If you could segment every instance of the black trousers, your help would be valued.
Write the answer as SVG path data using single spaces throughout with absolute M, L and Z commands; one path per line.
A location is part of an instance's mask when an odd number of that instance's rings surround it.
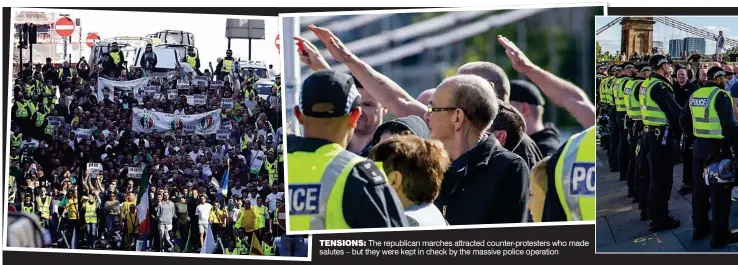
M 693 173 L 693 166 L 700 168 L 701 165 L 697 164 L 694 164 L 693 157 L 693 151 L 694 138 L 685 136 L 683 143 L 682 151 L 683 169 L 683 174 L 682 185 L 687 186 L 694 186 L 694 178 L 687 177 Z
M 696 139 L 694 145 L 694 149 L 692 161 L 693 167 L 691 172 L 693 185 L 692 202 L 692 218 L 694 230 L 708 231 L 710 224 L 709 220 L 710 202 L 710 190 L 703 177 L 703 171 L 710 156 L 716 154 L 718 154 L 721 147 L 722 141 L 710 139 Z
M 627 176 L 630 158 L 631 150 L 630 144 L 628 139 L 630 134 L 629 130 L 622 129 L 620 135 L 618 150 L 618 164 L 623 166 L 622 167 L 619 173 L 620 173 L 620 180 L 623 181 L 627 180 Z
M 649 194 L 648 198 L 649 204 L 649 214 L 652 222 L 656 224 L 669 221 L 668 211 L 668 203 L 670 198 L 673 182 L 674 155 L 675 145 L 673 137 L 667 137 L 667 141 L 663 141 L 662 136 L 658 137 L 652 132 L 648 132 L 645 138 L 645 143 L 649 148 L 647 155 L 651 179 L 649 187 Z M 663 129 L 661 134 L 664 134 Z
M 649 202 L 648 200 L 650 192 L 651 172 L 647 157 L 647 155 L 650 149 L 646 142 L 647 132 L 642 131 L 638 139 L 639 146 L 637 146 L 636 167 L 634 178 L 637 182 L 637 192 L 639 200 L 639 210 L 645 211 L 649 209 Z
M 638 197 L 637 193 L 638 181 L 638 177 L 640 174 L 638 167 L 638 156 L 636 151 L 640 142 L 640 137 L 642 130 L 642 124 L 639 122 L 634 122 L 632 129 L 629 130 L 630 138 L 628 148 L 628 165 L 626 177 L 629 192 L 634 193 L 636 197 Z
M 621 136 L 622 128 L 622 121 L 619 121 L 615 111 L 611 111 L 611 120 L 610 120 L 612 127 L 612 133 L 610 139 L 610 148 L 608 151 L 610 170 L 619 170 L 619 158 L 618 154 Z

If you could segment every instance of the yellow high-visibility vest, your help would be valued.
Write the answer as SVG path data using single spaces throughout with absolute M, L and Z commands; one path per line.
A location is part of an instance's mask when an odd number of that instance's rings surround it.
M 86 203 L 84 204 L 85 212 L 85 222 L 89 224 L 90 223 L 98 223 L 97 212 L 96 213 L 97 208 L 97 204 L 98 203 L 94 202 L 92 204 Z

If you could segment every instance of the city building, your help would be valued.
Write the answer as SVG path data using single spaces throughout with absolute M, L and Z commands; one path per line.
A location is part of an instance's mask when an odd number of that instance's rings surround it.
M 688 37 L 684 39 L 684 50 L 687 51 L 691 52 L 696 50 L 700 54 L 705 55 L 706 53 L 706 41 L 704 38 Z
M 684 48 L 684 40 L 682 39 L 671 39 L 673 40 L 669 40 L 669 46 L 668 53 L 674 57 L 678 57 L 682 54 L 685 49 Z

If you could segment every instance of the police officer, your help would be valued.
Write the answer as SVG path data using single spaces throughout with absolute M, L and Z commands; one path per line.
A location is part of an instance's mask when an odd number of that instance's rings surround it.
M 218 76 L 218 80 L 222 80 L 231 73 L 232 67 L 235 60 L 232 56 L 232 50 L 228 49 L 226 52 L 226 56 L 223 59 L 218 65 L 216 71 L 216 72 Z
M 619 156 L 619 149 L 621 134 L 623 127 L 622 120 L 624 115 L 625 109 L 624 103 L 619 95 L 621 86 L 628 80 L 626 74 L 630 69 L 627 72 L 624 68 L 625 64 L 615 67 L 615 78 L 611 81 L 608 89 L 610 106 L 609 111 L 609 118 L 611 131 L 610 144 L 608 151 L 609 161 L 611 172 L 615 172 L 620 171 Z M 621 181 L 623 180 L 621 175 Z
M 115 77 L 119 76 L 121 69 L 125 68 L 125 57 L 123 53 L 119 48 L 117 42 L 112 42 L 109 48 L 108 57 L 110 58 L 107 62 L 105 71 L 111 73 Z
M 304 130 L 304 137 L 290 135 L 288 139 L 289 172 L 299 172 L 288 179 L 289 183 L 289 231 L 391 227 L 399 227 L 408 226 L 402 205 L 396 194 L 388 184 L 384 175 L 373 162 L 345 150 L 361 115 L 359 93 L 350 75 L 329 70 L 322 70 L 314 73 L 304 80 L 300 96 L 299 105 L 293 111 Z
M 638 183 L 640 176 L 643 171 L 639 166 L 639 162 L 643 156 L 639 156 L 641 149 L 639 146 L 641 134 L 643 130 L 643 121 L 640 105 L 638 98 L 641 85 L 650 74 L 650 67 L 646 64 L 639 64 L 637 67 L 637 75 L 627 82 L 624 90 L 626 110 L 629 120 L 627 126 L 627 142 L 629 143 L 628 150 L 629 158 L 627 162 L 627 174 L 626 174 L 628 190 L 628 197 L 633 197 L 633 202 L 639 202 L 638 189 Z
M 611 84 L 615 78 L 614 74 L 618 67 L 613 65 L 614 66 L 610 66 L 608 73 L 609 75 L 602 80 L 600 88 L 600 115 L 609 116 L 609 110 L 611 106 L 610 101 L 612 97 L 610 87 Z M 601 144 L 604 150 L 608 150 L 610 145 L 611 135 L 603 135 L 601 140 Z M 613 163 L 611 159 L 609 164 L 612 168 Z M 609 151 L 607 154 L 609 155 Z
M 187 50 L 186 62 L 195 70 L 198 75 L 202 75 L 202 74 L 199 69 L 200 67 L 200 61 L 199 57 L 195 52 L 194 47 L 190 46 L 189 46 Z
M 546 222 L 557 221 L 590 221 L 595 220 L 595 192 L 596 188 L 595 143 L 596 132 L 594 126 L 572 136 L 550 159 L 546 169 L 548 178 L 548 188 L 545 199 L 542 221 Z
M 633 77 L 636 76 L 636 69 L 634 63 L 627 62 L 622 65 L 621 78 L 614 88 L 614 97 L 616 104 L 615 112 L 612 114 L 613 121 L 617 128 L 613 131 L 619 131 L 619 136 L 617 148 L 618 159 L 618 163 L 620 171 L 620 181 L 624 181 L 627 180 L 627 169 L 630 159 L 629 150 L 630 148 L 628 134 L 629 124 L 627 116 L 627 96 L 625 93 L 626 85 L 631 82 Z
M 707 82 L 705 86 L 700 88 L 691 95 L 689 101 L 689 106 L 683 109 L 680 123 L 684 132 L 693 134 L 695 138 L 693 146 L 693 166 L 692 175 L 693 179 L 692 216 L 694 229 L 693 240 L 700 240 L 710 234 L 711 229 L 708 213 L 711 209 L 710 200 L 710 190 L 703 178 L 703 165 L 707 164 L 708 159 L 720 157 L 731 157 L 730 147 L 738 146 L 738 124 L 735 120 L 733 112 L 733 100 L 725 89 L 726 78 L 725 80 L 726 71 L 721 67 L 716 66 L 709 69 L 707 73 Z M 730 232 L 728 220 L 731 202 L 730 197 L 730 187 L 722 188 L 727 196 L 717 196 L 712 198 L 713 219 L 712 230 L 713 237 L 711 245 L 720 247 L 728 243 Z M 714 191 L 721 190 L 715 184 Z M 728 207 L 727 214 L 723 207 Z
M 669 216 L 668 204 L 671 193 L 671 189 L 673 182 L 673 173 L 675 144 L 680 134 L 675 132 L 681 112 L 681 108 L 674 98 L 671 79 L 672 64 L 670 60 L 662 55 L 654 55 L 650 60 L 652 72 L 649 78 L 641 84 L 640 94 L 641 108 L 645 127 L 644 144 L 647 149 L 647 158 L 651 180 L 649 186 L 647 217 L 651 219 L 650 230 L 654 232 L 675 228 L 680 225 L 680 221 L 673 217 Z

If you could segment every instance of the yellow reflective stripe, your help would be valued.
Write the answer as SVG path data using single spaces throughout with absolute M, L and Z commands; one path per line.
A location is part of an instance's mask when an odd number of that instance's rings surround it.
M 328 199 L 338 178 L 342 172 L 352 161 L 355 155 L 346 150 L 341 150 L 331 161 L 326 168 L 321 178 L 321 186 L 319 198 L 319 204 L 320 206 L 318 214 L 311 216 L 310 225 L 310 230 L 325 230 L 326 222 L 326 205 L 328 205 Z

